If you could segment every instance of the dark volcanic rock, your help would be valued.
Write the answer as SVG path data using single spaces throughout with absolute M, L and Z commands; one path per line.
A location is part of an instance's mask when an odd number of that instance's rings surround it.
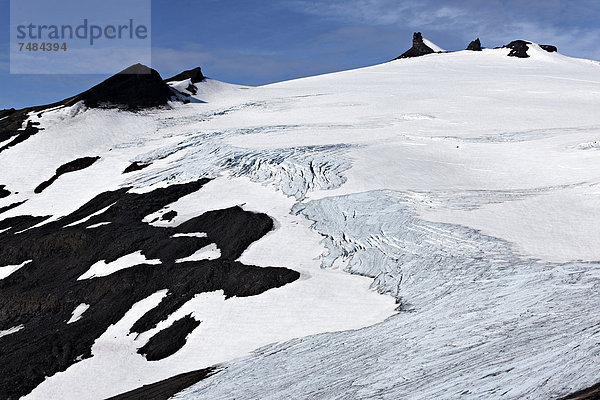
M 4 198 L 9 196 L 12 193 L 6 189 L 5 190 L 5 185 L 0 185 L 0 198 Z
M 164 221 L 170 222 L 171 221 L 176 217 L 178 213 L 176 211 L 172 210 L 171 210 L 162 215 L 161 219 Z
M 193 84 L 201 82 L 206 79 L 202 72 L 200 67 L 196 67 L 196 68 L 189 70 L 183 72 L 165 80 L 165 82 L 180 81 L 187 80 L 185 79 L 190 79 L 191 81 L 190 85 L 186 88 L 190 93 L 195 94 L 197 93 L 197 88 Z
M 505 48 L 510 48 L 511 50 L 507 56 L 514 57 L 523 58 L 527 58 L 531 57 L 527 54 L 528 46 L 526 45 L 531 43 L 523 40 L 515 40 L 502 47 Z
M 89 107 L 104 107 L 108 108 L 113 107 L 123 108 L 131 110 L 166 105 L 173 95 L 173 93 L 157 71 L 148 67 L 138 63 L 124 70 L 86 91 L 78 95 L 64 101 L 64 105 L 72 105 L 79 101 L 84 101 L 85 105 Z
M 0 214 L 15 208 L 26 202 L 26 200 L 19 202 L 10 204 L 10 205 L 2 207 L 0 207 Z
M 407 51 L 395 59 L 409 58 L 422 56 L 428 54 L 435 53 L 431 48 L 424 44 L 421 32 L 415 32 L 413 35 L 413 44 L 411 48 Z
M 6 218 L 0 222 L 0 265 L 18 265 L 30 259 L 27 265 L 0 281 L 0 331 L 23 325 L 24 329 L 0 338 L 0 399 L 16 399 L 30 392 L 46 378 L 66 369 L 80 359 L 91 357 L 91 346 L 110 325 L 119 321 L 134 304 L 161 290 L 168 289 L 167 294 L 155 308 L 147 312 L 131 329 L 136 332 L 144 332 L 166 318 L 199 293 L 222 290 L 227 298 L 257 295 L 269 289 L 282 286 L 299 278 L 299 272 L 279 267 L 257 267 L 236 261 L 249 246 L 273 229 L 273 220 L 266 215 L 249 212 L 237 207 L 206 212 L 175 227 L 156 227 L 143 222 L 144 217 L 165 208 L 182 197 L 201 189 L 209 179 L 157 189 L 148 193 L 129 193 L 128 188 L 102 193 L 69 215 L 37 227 L 48 216 L 21 216 Z M 92 265 L 101 260 L 108 263 L 139 251 L 148 259 L 159 259 L 161 264 L 143 264 L 120 270 L 107 276 L 78 280 Z M 176 263 L 177 259 L 188 257 L 212 242 L 222 251 L 219 259 Z M 90 305 L 79 321 L 67 324 L 75 308 L 82 303 Z M 206 232 L 207 237 L 173 236 L 178 233 Z M 104 209 L 106 210 L 82 223 L 68 226 Z M 91 229 L 86 228 L 102 222 L 110 222 Z
M 112 397 L 106 400 L 167 400 L 179 392 L 216 373 L 217 369 L 209 368 L 181 374 L 159 382 L 143 386 L 143 387 Z
M 120 108 L 132 111 L 150 107 L 164 106 L 175 94 L 162 79 L 158 72 L 143 65 L 137 64 L 124 70 L 86 91 L 80 94 L 52 104 L 26 108 L 20 110 L 10 109 L 0 110 L 0 142 L 10 141 L 0 148 L 1 152 L 22 142 L 39 132 L 38 122 L 27 121 L 28 113 L 35 112 L 41 114 L 45 110 L 52 108 L 64 106 L 71 106 L 80 101 L 84 102 L 87 107 Z M 21 129 L 27 120 L 25 129 Z
M 469 43 L 469 44 L 466 50 L 477 51 L 482 51 L 481 43 L 479 38 L 477 38 L 477 39 Z
M 87 168 L 95 163 L 101 157 L 83 157 L 70 162 L 65 164 L 56 169 L 55 175 L 48 180 L 43 182 L 34 189 L 34 193 L 39 194 L 53 183 L 62 175 L 66 173 L 78 171 Z
M 10 141 L 0 148 L 0 152 L 1 152 L 22 142 L 39 132 L 40 128 L 36 126 L 40 124 L 31 122 L 33 121 L 28 121 L 25 127 L 25 129 L 21 130 L 27 119 L 30 112 L 38 110 L 40 107 L 33 107 L 20 110 L 10 109 L 0 111 L 0 142 Z
M 150 163 L 145 163 L 137 161 L 129 165 L 123 172 L 123 174 L 132 172 L 136 171 L 141 170 L 152 164 Z
M 196 67 L 196 68 L 189 70 L 183 72 L 165 80 L 165 82 L 182 81 L 187 79 L 191 79 L 191 83 L 197 83 L 202 81 L 206 79 L 202 72 L 200 67 Z
M 541 48 L 549 52 L 557 52 L 557 47 L 553 45 L 540 45 Z
M 600 382 L 599 384 L 594 385 L 589 388 L 582 390 L 567 396 L 559 400 L 600 400 Z
M 159 332 L 151 338 L 149 340 L 146 345 L 138 349 L 138 353 L 144 355 L 148 361 L 157 361 L 168 357 L 174 354 L 185 345 L 187 336 L 197 327 L 200 325 L 200 322 L 194 319 L 190 314 L 176 321 L 169 327 Z

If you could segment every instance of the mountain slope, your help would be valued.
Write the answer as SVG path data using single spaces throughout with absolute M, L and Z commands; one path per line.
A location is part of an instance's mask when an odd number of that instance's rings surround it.
M 252 88 L 231 87 L 212 81 L 198 81 L 189 96 L 208 102 L 170 103 L 171 108 L 138 111 L 87 109 L 79 104 L 27 116 L 26 122 L 44 129 L 0 154 L 1 183 L 11 193 L 0 200 L 0 208 L 26 201 L 0 215 L 0 242 L 20 251 L 0 252 L 0 265 L 15 266 L 32 259 L 0 281 L 6 290 L 23 291 L 21 286 L 41 273 L 44 253 L 14 243 L 37 242 L 53 235 L 101 235 L 111 239 L 125 228 L 110 255 L 85 250 L 94 257 L 57 270 L 48 283 L 59 295 L 49 308 L 56 328 L 66 331 L 98 322 L 99 303 L 93 298 L 61 298 L 56 281 L 77 288 L 79 276 L 92 269 L 107 273 L 83 282 L 85 291 L 130 279 L 143 283 L 133 297 L 125 291 L 114 294 L 119 311 L 93 334 L 88 352 L 67 352 L 60 368 L 25 398 L 106 398 L 184 373 L 220 364 L 223 368 L 182 393 L 176 398 L 556 398 L 596 384 L 599 358 L 597 296 L 600 285 L 598 205 L 600 123 L 596 111 L 600 105 L 600 65 L 593 61 L 572 59 L 528 43 L 527 58 L 508 57 L 509 48 L 428 55 L 361 69 Z M 180 277 L 182 264 L 196 277 L 202 264 L 274 267 L 288 279 L 244 298 L 220 286 L 207 291 L 201 282 Z M 158 361 L 149 361 L 137 350 L 189 315 L 200 324 L 188 333 L 183 348 Z M 8 310 L 0 321 L 0 348 L 10 349 L 43 332 L 25 315 Z M 223 235 L 233 216 L 260 220 L 274 230 L 260 229 L 229 254 L 227 248 L 240 234 Z M 89 167 L 61 175 L 39 195 L 33 189 L 74 159 L 100 156 Z M 165 239 L 161 246 L 126 235 L 130 230 Z M 179 195 L 132 206 L 131 199 L 153 199 L 161 189 Z M 169 294 L 186 294 L 180 302 L 163 303 Z M 253 232 L 257 224 L 237 223 L 238 230 Z M 122 174 L 133 162 L 146 168 Z M 91 306 L 83 314 L 73 313 L 81 303 Z M 235 281 L 269 283 L 269 279 Z

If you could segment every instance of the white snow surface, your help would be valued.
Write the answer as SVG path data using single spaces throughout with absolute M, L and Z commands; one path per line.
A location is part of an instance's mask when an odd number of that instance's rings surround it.
M 17 332 L 23 329 L 24 329 L 24 325 L 19 325 L 14 327 L 13 327 L 6 330 L 1 330 L 0 333 L 0 337 L 6 336 Z
M 70 319 L 66 323 L 69 324 L 76 322 L 81 319 L 86 310 L 91 306 L 88 304 L 82 303 L 75 308 Z
M 26 398 L 102 399 L 184 372 L 219 364 L 227 368 L 176 396 L 183 399 L 396 398 L 557 398 L 597 383 L 600 364 L 600 315 L 597 311 L 600 289 L 600 223 L 600 152 L 594 151 L 600 132 L 600 63 L 546 52 L 531 44 L 528 59 L 507 58 L 508 49 L 436 54 L 359 69 L 252 88 L 234 87 L 211 80 L 195 98 L 204 101 L 137 113 L 108 110 L 86 110 L 80 105 L 32 116 L 45 130 L 0 155 L 0 160 L 1 182 L 15 194 L 0 200 L 0 207 L 27 199 L 26 203 L 1 215 L 51 215 L 54 220 L 72 212 L 100 192 L 130 185 L 138 192 L 202 177 L 215 178 L 208 185 L 144 220 L 148 222 L 168 210 L 178 211 L 172 222 L 156 221 L 157 226 L 176 226 L 206 211 L 240 205 L 246 210 L 263 212 L 274 218 L 276 229 L 251 246 L 240 260 L 258 266 L 283 266 L 301 272 L 300 280 L 254 297 L 225 299 L 221 292 L 199 294 L 151 331 L 138 336 L 128 335 L 129 327 L 167 293 L 160 292 L 135 305 L 119 323 L 110 327 L 94 344 L 92 356 L 47 379 Z M 200 323 L 180 352 L 152 364 L 135 352 L 154 334 L 190 312 Z M 102 156 L 91 168 L 65 175 L 38 196 L 32 190 L 59 166 L 80 156 Z M 149 167 L 128 175 L 120 174 L 132 161 L 151 162 Z M 120 268 L 148 262 L 138 259 L 119 263 Z M 103 263 L 89 277 L 110 266 Z
M 212 243 L 200 249 L 193 254 L 187 257 L 181 259 L 177 259 L 176 262 L 179 263 L 190 261 L 212 260 L 217 259 L 221 257 L 221 253 L 216 244 Z
M 16 265 L 0 266 L 0 280 L 5 278 L 9 276 L 32 261 L 33 260 L 28 260 L 20 264 Z
M 207 234 L 204 232 L 196 232 L 194 233 L 178 233 L 173 235 L 172 237 L 176 238 L 177 237 L 207 237 Z
M 436 44 L 425 38 L 423 38 L 423 43 L 430 48 L 435 52 L 445 52 L 447 51 Z
M 94 264 L 83 274 L 77 280 L 89 279 L 106 276 L 114 273 L 120 270 L 143 264 L 148 265 L 155 265 L 160 264 L 160 260 L 149 260 L 139 251 L 119 258 L 113 261 L 108 263 L 104 260 L 99 261 Z

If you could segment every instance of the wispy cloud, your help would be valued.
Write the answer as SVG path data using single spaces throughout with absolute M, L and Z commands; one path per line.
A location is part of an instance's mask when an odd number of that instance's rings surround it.
M 386 0 L 332 0 L 325 2 L 314 0 L 298 0 L 288 3 L 295 11 L 326 19 L 335 20 L 350 25 L 393 26 L 399 29 L 420 30 L 426 32 L 436 32 L 438 37 L 444 37 L 444 33 L 467 40 L 479 35 L 489 47 L 504 44 L 508 41 L 519 38 L 555 44 L 568 55 L 600 59 L 600 29 L 595 18 L 600 18 L 600 2 L 586 0 L 571 2 L 552 0 L 533 0 L 526 2 L 515 0 L 489 0 L 485 2 L 470 0 L 460 0 L 449 3 L 436 0 L 404 1 Z
M 311 0 L 298 0 L 290 3 L 291 7 L 300 12 L 322 17 L 340 20 L 345 22 L 369 25 L 401 25 L 410 27 L 435 24 L 452 24 L 462 20 L 465 15 L 465 10 L 459 7 L 446 5 L 433 8 L 431 2 L 426 1 L 416 2 L 400 2 L 392 0 L 352 0 L 346 1 L 334 0 L 326 2 Z

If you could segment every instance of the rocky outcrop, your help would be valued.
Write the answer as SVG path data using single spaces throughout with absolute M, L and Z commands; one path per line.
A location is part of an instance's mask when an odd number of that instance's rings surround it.
M 395 59 L 412 58 L 422 56 L 428 54 L 434 53 L 434 50 L 429 47 L 423 42 L 423 38 L 421 32 L 415 32 L 413 35 L 413 44 L 411 48 L 404 53 Z
M 83 101 L 87 107 L 118 108 L 122 108 L 130 110 L 166 105 L 173 95 L 173 93 L 157 71 L 148 67 L 138 63 L 124 70 L 86 91 L 63 102 L 66 105 L 72 105 L 79 101 Z
M 147 163 L 136 161 L 135 161 L 129 165 L 123 172 L 123 174 L 124 174 L 141 170 L 151 165 L 151 163 Z
M 208 368 L 178 375 L 162 381 L 147 385 L 137 389 L 112 397 L 106 400 L 167 400 L 179 392 L 208 377 L 218 372 L 216 368 Z
M 57 169 L 54 176 L 53 176 L 47 181 L 43 182 L 34 189 L 34 193 L 39 194 L 57 180 L 60 176 L 64 174 L 81 170 L 87 168 L 95 163 L 100 157 L 85 157 L 74 160 L 59 167 Z
M 7 190 L 5 185 L 0 185 L 0 198 L 8 197 L 11 193 L 9 190 Z
M 163 80 L 158 72 L 148 67 L 138 63 L 124 70 L 82 93 L 58 102 L 41 106 L 30 107 L 18 110 L 12 109 L 0 110 L 0 142 L 6 142 L 0 149 L 0 153 L 26 140 L 40 131 L 38 122 L 27 121 L 32 112 L 41 116 L 45 110 L 62 106 L 71 106 L 81 101 L 89 108 L 119 108 L 134 111 L 145 108 L 163 106 L 174 96 L 173 92 Z
M 174 354 L 186 344 L 186 338 L 194 329 L 200 325 L 200 322 L 193 318 L 191 314 L 176 321 L 170 326 L 159 332 L 149 339 L 146 345 L 138 349 L 138 353 L 144 355 L 148 361 L 157 361 L 168 357 Z
M 189 70 L 183 72 L 165 80 L 165 82 L 177 82 L 189 79 L 190 83 L 186 89 L 189 93 L 195 94 L 197 93 L 197 89 L 194 83 L 198 83 L 203 81 L 207 78 L 203 75 L 200 67 L 196 67 L 196 68 Z
M 202 72 L 200 67 L 196 67 L 196 68 L 189 70 L 183 72 L 165 80 L 165 82 L 171 82 L 182 81 L 187 79 L 191 79 L 191 83 L 197 83 L 202 81 L 206 79 Z
M 479 38 L 478 38 L 475 40 L 470 42 L 466 50 L 475 51 L 480 51 L 482 50 L 481 43 Z
M 27 121 L 29 113 L 40 109 L 40 107 L 32 107 L 19 110 L 15 110 L 14 108 L 0 111 L 0 142 L 5 142 L 7 143 L 0 147 L 0 153 L 24 141 L 41 130 L 37 127 L 40 123 L 29 121 Z M 25 125 L 24 129 L 21 128 Z
M 26 200 L 23 201 L 14 203 L 13 203 L 6 206 L 0 207 L 0 214 L 1 214 L 17 207 L 26 202 Z
M 557 47 L 553 45 L 540 45 L 540 47 L 548 52 L 557 52 Z
M 502 47 L 511 49 L 508 55 L 510 57 L 525 58 L 529 58 L 527 51 L 529 49 L 528 44 L 532 43 L 522 40 L 515 40 Z
M 573 393 L 572 394 L 562 398 L 559 400 L 596 400 L 600 399 L 600 382 L 586 389 Z

